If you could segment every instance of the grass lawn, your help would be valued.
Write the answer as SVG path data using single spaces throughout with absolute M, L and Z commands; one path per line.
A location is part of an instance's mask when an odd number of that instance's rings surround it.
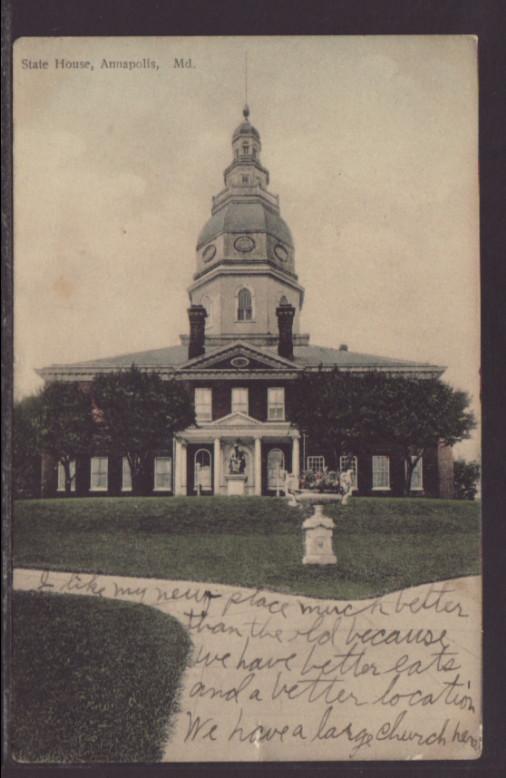
M 422 499 L 354 498 L 346 508 L 331 506 L 325 511 L 335 519 L 334 546 L 338 560 L 337 565 L 324 568 L 302 565 L 302 523 L 305 513 L 300 509 L 290 508 L 284 499 L 254 497 L 148 498 L 68 498 L 52 500 L 18 501 L 15 506 L 14 537 L 14 562 L 17 566 L 177 579 L 186 579 L 258 587 L 328 598 L 357 598 L 370 596 L 425 582 L 480 573 L 480 504 L 475 502 Z
M 160 761 L 171 712 L 175 706 L 178 687 L 190 645 L 187 633 L 176 620 L 154 609 L 144 606 L 89 597 L 28 592 L 13 592 L 13 649 L 15 660 L 12 665 L 12 756 L 20 762 Z

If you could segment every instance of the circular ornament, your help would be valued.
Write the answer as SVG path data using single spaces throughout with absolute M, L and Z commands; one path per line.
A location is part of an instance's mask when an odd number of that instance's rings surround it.
M 243 368 L 247 367 L 250 363 L 249 359 L 243 356 L 238 356 L 236 357 L 231 359 L 231 364 L 235 367 L 239 368 Z
M 287 249 L 281 244 L 277 244 L 274 249 L 275 256 L 281 261 L 285 263 L 288 259 L 289 255 Z
M 234 242 L 234 248 L 238 251 L 242 253 L 248 253 L 252 251 L 255 247 L 255 241 L 251 237 L 247 236 L 239 236 Z
M 204 249 L 203 254 L 203 258 L 205 262 L 207 262 L 211 261 L 214 257 L 216 253 L 216 246 L 212 244 L 210 244 Z

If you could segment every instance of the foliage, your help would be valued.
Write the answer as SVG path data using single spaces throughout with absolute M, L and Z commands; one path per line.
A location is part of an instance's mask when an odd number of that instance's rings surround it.
M 322 492 L 340 492 L 340 479 L 338 471 L 330 471 L 326 469 L 320 472 L 306 471 L 302 474 L 301 481 L 301 488 Z
M 71 461 L 82 454 L 90 454 L 95 428 L 93 416 L 93 408 L 89 394 L 81 389 L 79 385 L 73 382 L 56 381 L 47 385 L 36 395 L 27 398 L 18 405 L 17 414 L 18 423 L 14 422 L 15 453 L 15 468 L 17 472 L 21 470 L 27 454 L 31 450 L 39 454 L 46 452 L 62 463 L 65 473 L 65 490 L 68 495 L 72 487 Z
M 17 566 L 211 582 L 256 587 L 326 598 L 368 597 L 425 582 L 480 573 L 480 530 L 478 503 L 453 500 L 374 498 L 355 498 L 346 508 L 336 505 L 325 507 L 323 511 L 335 520 L 334 541 L 340 564 L 321 571 L 302 564 L 302 522 L 311 509 L 290 508 L 285 499 L 254 497 L 108 498 L 17 501 L 15 505 L 14 540 L 14 561 Z
M 35 497 L 40 495 L 40 477 L 41 473 L 40 444 L 41 412 L 41 400 L 40 395 L 34 395 L 25 398 L 14 404 L 13 413 L 13 444 L 12 448 L 13 492 L 15 497 Z
M 127 457 L 131 469 L 133 494 L 140 494 L 144 491 L 150 460 L 157 452 L 168 447 L 175 432 L 192 424 L 195 419 L 192 397 L 186 387 L 174 380 L 163 380 L 158 373 L 141 371 L 133 365 L 128 371 L 121 371 L 96 376 L 92 384 L 91 391 L 97 410 L 97 431 L 103 446 L 112 453 Z
M 175 707 L 177 690 L 190 645 L 188 635 L 174 618 L 146 606 L 82 596 L 28 592 L 13 592 L 13 652 L 15 659 L 12 668 L 12 752 L 16 760 L 44 762 L 104 762 L 153 761 L 161 759 L 168 720 Z
M 455 498 L 460 499 L 474 500 L 477 492 L 477 487 L 480 477 L 480 464 L 476 461 L 472 461 L 468 462 L 463 459 L 459 459 L 454 462 L 454 490 Z
M 405 461 L 405 493 L 409 493 L 413 470 L 427 448 L 443 443 L 450 446 L 468 437 L 475 424 L 472 412 L 468 410 L 469 399 L 466 393 L 455 390 L 437 378 L 420 378 L 396 376 L 375 372 L 360 375 L 336 370 L 304 374 L 297 381 L 291 419 L 301 430 L 320 442 L 324 448 L 334 452 L 336 463 L 339 453 L 357 452 L 385 442 L 399 446 Z

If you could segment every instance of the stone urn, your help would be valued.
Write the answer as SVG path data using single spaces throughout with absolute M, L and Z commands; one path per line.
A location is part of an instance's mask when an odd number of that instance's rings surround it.
M 337 492 L 320 492 L 303 488 L 292 493 L 296 503 L 300 505 L 310 505 L 314 507 L 313 514 L 303 522 L 304 540 L 304 551 L 303 564 L 315 564 L 322 565 L 337 564 L 337 559 L 332 544 L 334 521 L 323 513 L 324 506 L 333 503 L 341 502 L 342 496 Z

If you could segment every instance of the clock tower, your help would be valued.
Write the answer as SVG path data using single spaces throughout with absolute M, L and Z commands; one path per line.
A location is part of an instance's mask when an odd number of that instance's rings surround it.
M 201 230 L 196 247 L 196 270 L 189 292 L 191 306 L 202 305 L 206 309 L 205 340 L 210 345 L 219 345 L 235 340 L 246 340 L 261 346 L 273 345 L 278 339 L 278 317 L 276 311 L 280 305 L 294 306 L 293 333 L 294 343 L 308 343 L 308 336 L 299 334 L 300 318 L 304 292 L 297 279 L 294 257 L 295 253 L 291 231 L 281 215 L 278 196 L 269 191 L 269 172 L 261 163 L 261 141 L 259 132 L 249 121 L 250 112 L 247 104 L 243 111 L 243 119 L 232 135 L 232 161 L 224 172 L 224 188 L 213 198 L 210 218 Z

